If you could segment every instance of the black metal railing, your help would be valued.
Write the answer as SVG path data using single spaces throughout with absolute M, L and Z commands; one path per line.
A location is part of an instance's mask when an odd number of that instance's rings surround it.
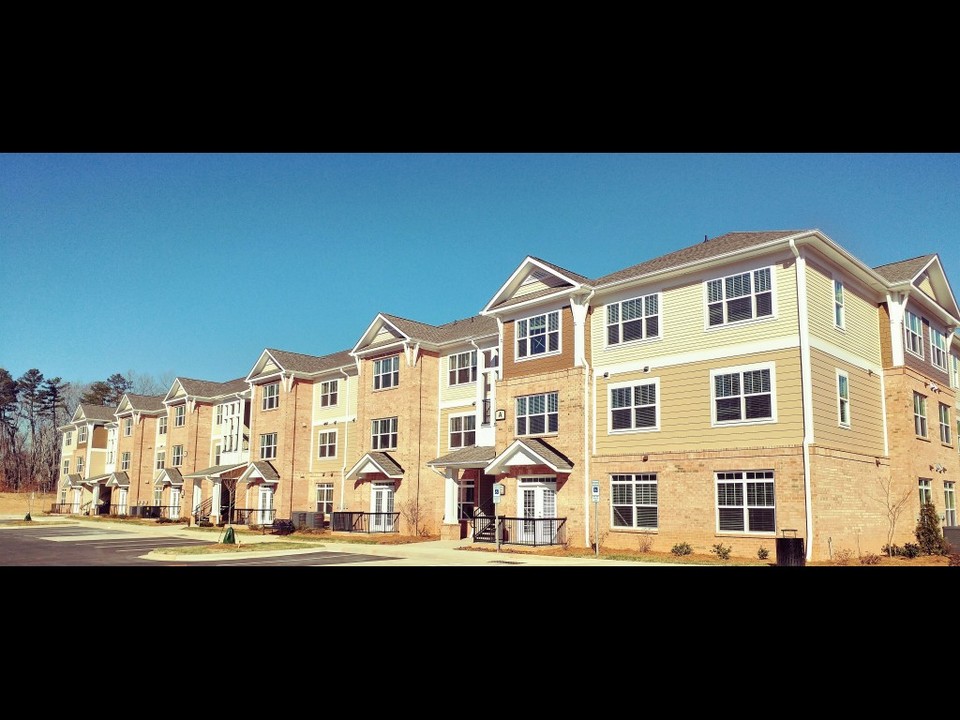
M 375 513 L 344 511 L 334 511 L 330 527 L 334 531 L 368 533 L 390 533 L 399 532 L 398 524 L 399 512 L 389 513 Z
M 276 517 L 276 509 L 234 508 L 230 513 L 230 520 L 231 524 L 254 526 L 271 525 Z
M 489 426 L 490 422 L 491 400 L 488 398 L 482 400 L 482 410 L 481 425 L 485 426 Z
M 503 517 L 495 518 L 476 514 L 473 520 L 473 542 L 497 543 L 497 529 L 499 528 L 499 542 L 502 544 L 528 546 L 550 546 L 566 544 L 566 518 L 533 518 Z
M 211 497 L 203 501 L 194 508 L 193 514 L 194 522 L 197 524 L 208 521 L 211 514 L 212 514 L 213 498 Z

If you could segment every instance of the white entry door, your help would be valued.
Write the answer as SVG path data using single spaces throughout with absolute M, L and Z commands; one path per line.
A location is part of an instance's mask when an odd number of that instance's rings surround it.
M 518 486 L 519 493 L 518 504 L 520 511 L 520 542 L 524 544 L 539 545 L 548 545 L 553 544 L 557 531 L 556 508 L 556 478 L 553 476 L 520 478 Z
M 274 519 L 274 488 L 271 486 L 261 485 L 259 492 L 258 511 L 259 516 L 257 524 L 264 525 L 271 524 Z
M 193 489 L 193 506 L 192 513 L 195 514 L 199 512 L 202 501 L 202 492 L 200 487 L 198 483 L 200 481 L 195 481 Z
M 79 514 L 80 510 L 82 498 L 82 489 L 76 487 L 73 491 L 73 506 L 71 512 L 75 514 Z
M 126 515 L 128 511 L 127 508 L 128 490 L 125 488 L 120 488 L 118 492 L 118 500 L 117 515 Z
M 180 515 L 181 493 L 181 488 L 171 486 L 169 515 L 170 519 L 179 519 Z
M 394 510 L 394 487 L 392 483 L 374 483 L 372 487 L 371 510 L 372 515 L 370 527 L 372 532 L 392 532 L 394 528 L 393 514 Z

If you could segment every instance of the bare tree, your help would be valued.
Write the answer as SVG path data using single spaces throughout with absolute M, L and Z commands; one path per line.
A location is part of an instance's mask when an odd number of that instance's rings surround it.
M 893 477 L 878 476 L 877 481 L 880 494 L 871 498 L 880 503 L 884 508 L 888 524 L 887 537 L 887 552 L 890 557 L 893 553 L 893 541 L 897 523 L 913 493 L 912 487 L 904 490 L 902 495 L 895 492 L 893 486 Z

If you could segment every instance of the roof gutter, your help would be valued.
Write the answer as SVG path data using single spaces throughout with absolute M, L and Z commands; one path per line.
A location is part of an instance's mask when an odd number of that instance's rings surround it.
M 813 441 L 812 367 L 809 342 L 807 336 L 809 324 L 807 298 L 805 260 L 793 238 L 789 238 L 789 246 L 795 257 L 795 266 L 797 293 L 798 336 L 800 349 L 803 429 L 802 447 L 805 520 L 805 553 L 807 562 L 812 559 L 812 538 L 813 534 L 812 499 L 810 469 L 810 446 Z

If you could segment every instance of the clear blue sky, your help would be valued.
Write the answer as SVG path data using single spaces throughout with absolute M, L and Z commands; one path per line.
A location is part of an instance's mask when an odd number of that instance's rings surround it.
M 956 295 L 960 290 L 960 154 L 495 154 L 77 154 L 9 153 L 0 155 L 0 245 L 3 277 L 0 298 L 0 365 L 16 377 L 34 366 L 47 376 L 81 384 L 128 371 L 223 381 L 246 375 L 265 347 L 318 355 L 351 348 L 379 311 L 437 325 L 478 313 L 528 253 L 589 277 L 596 277 L 727 232 L 818 228 L 871 267 L 937 251 Z

